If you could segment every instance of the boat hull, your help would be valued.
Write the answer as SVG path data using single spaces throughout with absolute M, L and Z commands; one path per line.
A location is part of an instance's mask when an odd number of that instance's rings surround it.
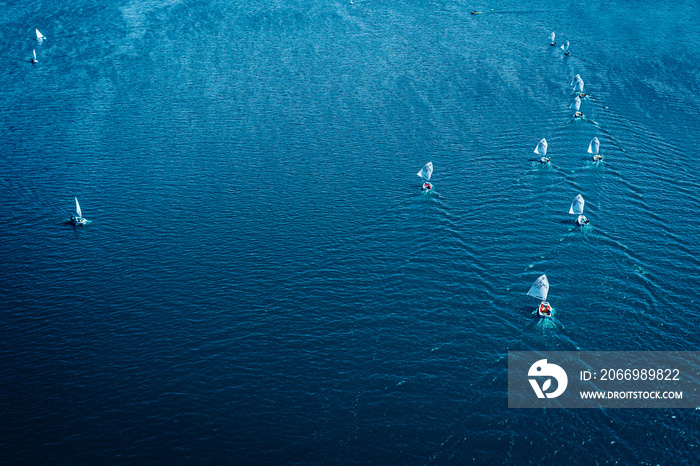
M 551 307 L 548 303 L 543 301 L 538 307 L 537 311 L 538 317 L 543 318 L 547 318 L 551 317 Z

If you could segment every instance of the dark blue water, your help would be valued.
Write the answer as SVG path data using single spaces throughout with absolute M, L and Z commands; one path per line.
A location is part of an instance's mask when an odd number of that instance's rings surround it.
M 80 0 L 61 4 L 38 2 L 5 5 L 0 13 L 0 132 L 0 199 L 6 221 L 1 224 L 0 457 L 6 462 L 321 463 L 697 463 L 700 425 L 695 410 L 509 410 L 506 402 L 508 350 L 698 350 L 700 316 L 699 168 L 700 26 L 696 1 L 674 3 L 603 1 L 477 4 L 458 2 L 181 2 Z M 547 273 L 555 319 L 539 323 L 531 316 L 537 302 L 524 294 L 541 273 Z M 587 83 L 582 122 L 572 119 L 570 79 L 578 72 Z M 581 231 L 568 211 L 572 199 L 581 192 L 592 225 Z M 417 171 L 432 160 L 434 193 L 422 196 Z M 77 228 L 68 224 L 76 195 L 90 224 Z M 592 137 L 599 137 L 605 162 L 594 166 L 586 150 Z M 552 165 L 540 167 L 532 150 L 545 136 Z M 570 39 L 572 55 L 550 46 L 547 37 L 554 29 L 559 44 Z M 34 27 L 48 38 L 37 44 Z M 40 63 L 27 62 L 34 47 Z

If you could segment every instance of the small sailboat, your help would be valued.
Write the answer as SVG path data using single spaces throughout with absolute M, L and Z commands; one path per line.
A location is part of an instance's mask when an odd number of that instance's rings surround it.
M 576 223 L 580 226 L 585 226 L 589 224 L 589 219 L 583 215 L 584 208 L 585 202 L 581 194 L 578 194 L 573 201 L 571 205 L 569 213 L 571 214 L 578 215 Z
M 540 140 L 535 149 L 534 152 L 535 153 L 542 156 L 540 159 L 540 162 L 545 164 L 550 162 L 551 158 L 546 156 L 548 146 L 547 142 L 545 138 L 544 138 Z
M 549 39 L 551 43 L 550 45 L 552 46 L 556 46 L 555 36 L 555 32 L 553 32 L 549 35 Z
M 39 43 L 42 43 L 43 41 L 46 37 L 40 33 L 38 29 L 35 29 L 37 39 Z
M 35 50 L 33 50 L 33 57 L 29 59 L 31 63 L 38 63 Z
M 543 274 L 536 280 L 530 289 L 527 294 L 528 295 L 540 300 L 541 302 L 537 309 L 537 315 L 542 318 L 547 317 L 551 317 L 551 305 L 546 301 L 549 289 L 549 284 L 546 275 Z
M 423 183 L 422 189 L 424 192 L 428 192 L 432 190 L 433 186 L 429 181 L 432 175 L 433 171 L 433 166 L 432 162 L 429 162 L 416 174 L 424 180 L 424 185 Z
M 593 156 L 593 160 L 597 162 L 602 161 L 603 157 L 602 156 L 599 152 L 600 147 L 600 143 L 597 137 L 594 137 L 589 144 L 588 151 L 588 153 L 594 154 Z
M 73 223 L 73 225 L 83 225 L 87 223 L 87 219 L 85 219 L 82 215 L 81 209 L 78 201 L 76 196 L 75 200 L 76 206 L 76 216 L 71 216 L 71 223 Z
M 574 85 L 574 89 L 573 90 L 579 94 L 577 95 L 581 98 L 585 98 L 586 96 L 587 95 L 583 92 L 584 86 L 584 82 L 580 77 L 575 81 Z
M 569 41 L 567 40 L 560 48 L 565 52 L 564 54 L 568 56 L 570 54 L 569 45 Z
M 584 115 L 580 111 L 581 100 L 579 96 L 576 96 L 576 97 L 570 107 L 571 108 L 575 109 L 574 119 L 575 118 L 580 118 Z

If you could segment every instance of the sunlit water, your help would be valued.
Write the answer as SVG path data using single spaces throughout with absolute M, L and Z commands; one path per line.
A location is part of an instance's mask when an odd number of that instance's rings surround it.
M 376 2 L 85 2 L 41 3 L 5 5 L 1 18 L 0 139 L 2 314 L 0 341 L 0 451 L 6 461 L 111 462 L 494 463 L 697 462 L 700 431 L 696 410 L 509 410 L 506 404 L 508 350 L 697 350 L 700 316 L 698 161 L 699 27 L 696 2 L 547 2 L 528 7 L 517 1 L 496 4 Z M 531 315 L 538 302 L 525 294 L 534 280 L 545 272 L 549 279 L 554 319 L 539 322 Z M 584 119 L 573 120 L 571 79 L 578 72 L 585 81 Z M 578 228 L 568 206 L 579 192 L 585 199 L 590 226 Z M 433 193 L 422 195 L 416 173 L 428 161 L 434 162 Z M 550 166 L 540 165 L 533 148 L 543 136 L 549 143 Z M 76 195 L 89 225 L 70 226 Z M 597 136 L 605 162 L 595 165 L 586 147 Z M 554 29 L 559 44 L 570 39 L 571 56 L 547 42 Z M 34 27 L 48 38 L 38 45 Z M 40 63 L 28 63 L 34 48 Z

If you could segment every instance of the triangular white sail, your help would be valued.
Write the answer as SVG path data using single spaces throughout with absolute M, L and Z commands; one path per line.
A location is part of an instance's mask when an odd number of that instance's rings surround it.
M 571 214 L 582 215 L 584 210 L 585 202 L 581 194 L 578 194 L 573 201 L 569 212 Z
M 578 112 L 580 108 L 581 102 L 580 98 L 577 96 L 574 100 L 570 107 L 571 108 L 575 109 L 576 112 Z
M 77 196 L 75 199 L 76 205 L 76 209 L 77 215 L 79 218 L 82 217 L 81 209 L 77 199 Z
M 560 48 L 565 51 L 568 51 L 569 49 L 569 41 L 567 40 Z
M 599 152 L 600 143 L 597 137 L 594 137 L 591 141 L 588 148 L 588 153 L 591 153 L 598 156 Z
M 41 34 L 38 30 L 39 29 L 34 30 L 36 31 L 37 40 L 41 41 L 46 38 L 45 37 L 45 36 Z
M 577 81 L 582 81 L 582 77 L 581 79 L 580 74 L 576 74 L 572 80 L 571 84 L 569 85 L 573 86 Z
M 552 32 L 549 37 L 549 40 L 552 42 L 556 41 L 555 40 L 555 32 Z
M 432 162 L 429 162 L 416 174 L 421 177 L 426 181 L 429 181 L 432 175 L 433 171 L 433 166 Z
M 527 295 L 534 297 L 543 301 L 546 301 L 549 289 L 549 284 L 546 275 L 542 275 L 536 280 L 528 292 Z
M 36 53 L 34 49 L 33 51 L 33 55 L 34 61 L 37 61 Z
M 546 139 L 544 138 L 540 140 L 535 149 L 534 152 L 540 155 L 545 156 L 547 152 L 548 145 Z
M 584 82 L 582 79 L 578 79 L 580 80 L 577 80 L 574 86 L 574 90 L 578 92 L 583 92 L 584 86 Z

